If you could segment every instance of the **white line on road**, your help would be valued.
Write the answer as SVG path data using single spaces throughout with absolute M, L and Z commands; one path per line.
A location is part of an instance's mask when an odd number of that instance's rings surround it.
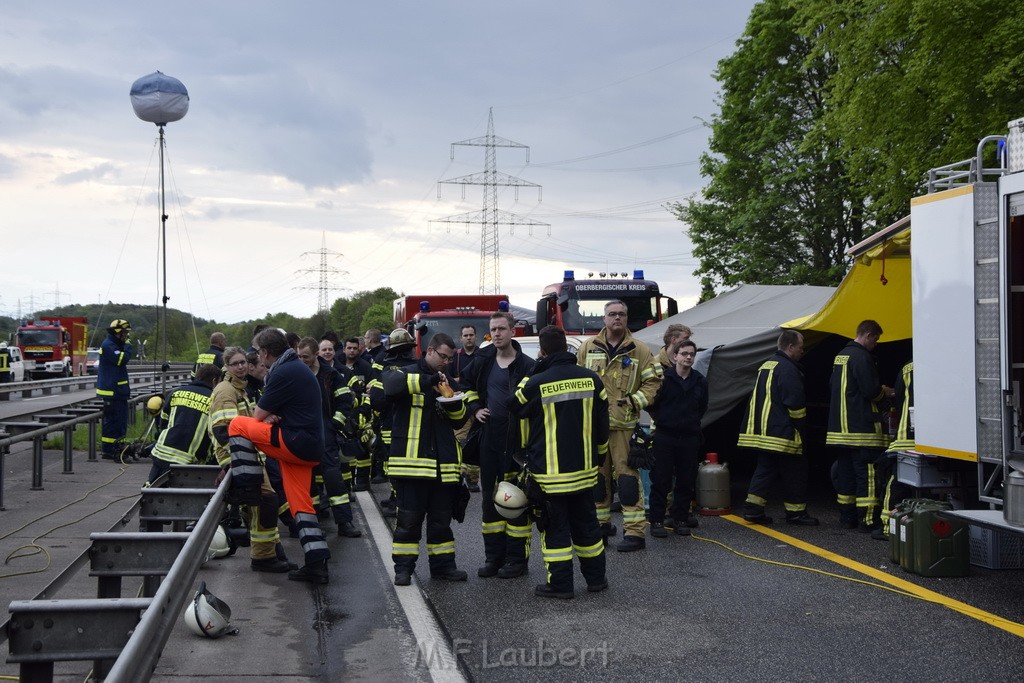
M 413 574 L 413 586 L 396 588 L 396 594 L 409 622 L 418 645 L 420 658 L 428 668 L 434 683 L 466 683 L 465 679 L 458 666 L 450 645 L 435 616 L 427 604 L 419 587 L 418 578 Z M 375 544 L 385 567 L 393 567 L 393 562 L 391 555 L 392 535 L 380 514 L 371 492 L 363 491 L 355 493 L 371 532 Z

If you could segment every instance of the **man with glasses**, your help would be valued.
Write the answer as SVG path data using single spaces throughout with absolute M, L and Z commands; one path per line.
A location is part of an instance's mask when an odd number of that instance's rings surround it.
M 513 520 L 506 520 L 494 507 L 494 491 L 500 481 L 505 480 L 519 470 L 511 456 L 519 445 L 519 421 L 510 417 L 508 404 L 521 381 L 533 371 L 536 362 L 523 353 L 518 343 L 513 338 L 514 319 L 509 312 L 496 312 L 490 317 L 489 328 L 492 343 L 478 351 L 472 364 L 464 373 L 468 413 L 483 431 L 480 435 L 480 482 L 482 506 L 481 528 L 484 542 L 485 562 L 478 570 L 479 577 L 515 578 L 527 574 L 532 525 L 526 512 Z
M 610 416 L 609 458 L 605 460 L 599 480 L 597 515 L 606 537 L 616 533 L 610 521 L 612 495 L 611 480 L 614 471 L 623 516 L 624 538 L 617 548 L 618 552 L 633 552 L 645 548 L 645 506 L 638 472 L 627 464 L 630 437 L 639 420 L 640 413 L 650 405 L 662 384 L 662 371 L 647 345 L 633 338 L 627 327 L 627 305 L 618 299 L 604 304 L 604 328 L 595 336 L 584 341 L 578 352 L 578 363 L 600 375 L 607 392 Z
M 806 411 L 803 374 L 798 364 L 804 353 L 804 337 L 796 330 L 783 330 L 778 339 L 776 353 L 760 367 L 741 428 L 737 446 L 756 450 L 757 464 L 749 486 L 744 517 L 748 522 L 769 525 L 774 520 L 765 513 L 768 495 L 776 479 L 781 480 L 787 523 L 804 526 L 816 526 L 820 521 L 806 512 L 806 493 L 808 474 L 808 462 L 803 451 Z
M 449 581 L 466 581 L 467 573 L 456 566 L 454 537 L 450 526 L 460 478 L 460 452 L 453 430 L 465 420 L 466 410 L 462 395 L 442 400 L 442 387 L 449 385 L 443 371 L 450 361 L 454 350 L 454 340 L 444 332 L 431 336 L 425 355 L 416 362 L 401 368 L 384 369 L 381 377 L 384 393 L 394 410 L 388 472 L 396 493 L 398 513 L 393 539 L 394 584 L 398 586 L 409 586 L 418 556 L 423 525 L 426 520 L 427 551 L 431 578 Z
M 652 537 L 664 538 L 668 535 L 665 526 L 666 501 L 670 489 L 673 494 L 671 514 L 676 535 L 687 536 L 691 533 L 690 529 L 697 526 L 697 520 L 691 511 L 701 444 L 701 420 L 708 407 L 708 386 L 706 378 L 693 367 L 697 349 L 693 340 L 678 341 L 669 348 L 668 356 L 673 359 L 673 365 L 666 368 L 660 390 L 648 411 L 658 425 L 653 437 L 652 453 L 655 461 L 651 476 L 650 522 Z

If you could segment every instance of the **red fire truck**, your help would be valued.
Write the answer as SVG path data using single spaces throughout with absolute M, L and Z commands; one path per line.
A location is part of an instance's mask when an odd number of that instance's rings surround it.
M 489 329 L 489 320 L 492 313 L 501 310 L 508 311 L 510 305 L 507 295 L 408 295 L 394 300 L 394 327 L 404 327 L 410 331 L 417 343 L 417 357 L 424 352 L 432 335 L 441 332 L 448 334 L 458 343 L 463 325 L 474 325 L 477 331 L 478 343 L 482 342 Z
M 85 374 L 87 350 L 87 318 L 77 317 L 62 317 L 49 319 L 21 322 L 15 334 L 15 345 L 21 349 L 24 358 L 26 378 L 37 379 L 49 376 L 68 376 Z
M 590 272 L 588 279 L 576 280 L 574 270 L 565 270 L 563 282 L 550 284 L 545 288 L 536 308 L 536 328 L 540 329 L 550 324 L 560 327 L 570 334 L 596 335 L 604 326 L 604 304 L 611 300 L 620 300 L 626 303 L 628 311 L 627 328 L 634 332 L 679 312 L 677 302 L 671 297 L 662 296 L 657 282 L 645 279 L 643 270 L 634 270 L 631 280 L 626 272 L 618 273 L 600 273 L 596 280 Z

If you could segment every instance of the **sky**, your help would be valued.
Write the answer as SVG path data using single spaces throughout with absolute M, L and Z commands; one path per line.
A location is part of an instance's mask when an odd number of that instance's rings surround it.
M 480 228 L 437 221 L 483 208 L 482 188 L 439 182 L 484 171 L 484 148 L 451 144 L 485 135 L 491 111 L 496 135 L 529 147 L 496 150 L 497 170 L 542 187 L 498 188 L 497 207 L 551 227 L 499 227 L 500 289 L 514 304 L 533 309 L 545 285 L 559 281 L 567 268 L 580 273 L 642 270 L 685 310 L 700 294 L 686 228 L 664 206 L 700 192 L 699 157 L 707 149 L 708 123 L 717 110 L 716 63 L 733 52 L 754 2 L 551 0 L 508 3 L 458 1 L 353 3 L 314 0 L 289 3 L 184 0 L 170 5 L 133 2 L 4 2 L 0 10 L 0 201 L 7 267 L 0 269 L 0 314 L 22 317 L 57 304 L 109 302 L 158 305 L 164 291 L 160 240 L 158 128 L 135 117 L 128 94 L 134 80 L 158 70 L 183 82 L 191 99 L 187 116 L 166 126 L 167 305 L 219 322 L 251 321 L 281 311 L 307 318 L 318 309 L 321 264 L 327 259 L 328 300 L 384 286 L 413 295 L 479 292 Z

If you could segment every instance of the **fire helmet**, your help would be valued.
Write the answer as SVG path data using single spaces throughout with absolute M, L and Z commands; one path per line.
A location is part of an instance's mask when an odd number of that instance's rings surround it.
M 528 505 L 528 499 L 526 494 L 520 488 L 508 481 L 499 482 L 494 495 L 494 502 L 495 508 L 500 515 L 505 518 L 510 520 L 515 519 L 521 515 L 526 509 Z
M 149 398 L 146 403 L 146 408 L 150 415 L 155 416 L 160 413 L 163 405 L 163 398 L 157 394 Z
M 118 333 L 125 331 L 131 331 L 131 327 L 130 323 L 126 320 L 122 319 L 114 319 L 110 324 L 108 328 L 111 332 Z
M 238 628 L 231 628 L 230 621 L 231 611 L 228 605 L 214 596 L 207 590 L 205 582 L 201 582 L 193 599 L 186 607 L 183 617 L 186 626 L 197 635 L 210 638 L 217 638 L 227 633 L 234 635 L 238 633 Z
M 207 559 L 223 558 L 232 554 L 232 550 L 228 534 L 222 525 L 218 525 L 214 537 L 211 542 L 207 552 Z
M 413 346 L 415 343 L 408 330 L 401 328 L 397 328 L 391 332 L 388 338 L 388 349 L 393 351 L 404 348 L 408 346 Z

